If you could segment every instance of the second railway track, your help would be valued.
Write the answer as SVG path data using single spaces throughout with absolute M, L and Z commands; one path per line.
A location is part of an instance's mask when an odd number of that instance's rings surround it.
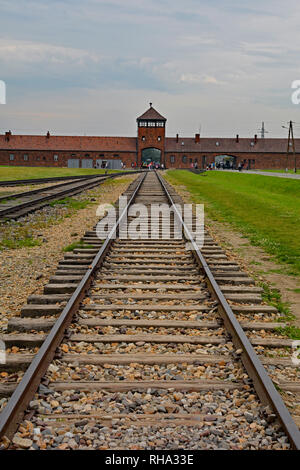
M 91 177 L 82 177 L 73 181 L 69 181 L 48 187 L 24 192 L 13 195 L 4 196 L 0 197 L 0 221 L 3 220 L 17 219 L 42 208 L 50 203 L 51 201 L 73 196 L 81 192 L 92 188 L 100 184 L 109 179 L 128 174 L 128 172 L 123 172 L 119 174 L 117 173 L 110 175 L 102 175 Z
M 0 336 L 8 349 L 6 364 L 0 365 L 2 375 L 0 390 L 3 400 L 12 395 L 0 416 L 0 431 L 4 448 L 61 449 L 274 449 L 300 448 L 299 430 L 262 364 L 275 376 L 276 368 L 283 378 L 278 383 L 282 391 L 300 393 L 300 380 L 288 380 L 289 371 L 296 369 L 289 357 L 281 357 L 282 349 L 291 347 L 291 341 L 276 333 L 279 314 L 275 308 L 262 303 L 261 290 L 224 252 L 206 232 L 203 250 L 186 251 L 186 240 L 164 239 L 148 239 L 145 226 L 138 240 L 107 239 L 103 245 L 95 230 L 87 232 L 83 238 L 85 246 L 67 254 L 41 296 L 31 296 L 19 317 L 9 320 L 7 334 Z M 139 177 L 127 190 L 131 202 L 140 203 L 149 207 L 151 203 L 182 203 L 179 197 L 154 171 Z M 160 221 L 155 228 L 160 235 L 162 230 Z M 296 409 L 293 417 L 299 423 Z

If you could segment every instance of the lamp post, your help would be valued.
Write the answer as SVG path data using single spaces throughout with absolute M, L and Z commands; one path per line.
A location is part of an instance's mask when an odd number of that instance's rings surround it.
M 293 122 L 291 121 L 289 121 L 289 128 L 285 126 L 282 126 L 282 128 L 287 129 L 289 129 L 288 139 L 287 148 L 287 152 L 286 171 L 287 171 L 289 152 L 290 146 L 291 146 L 290 142 L 292 143 L 294 158 L 294 172 L 297 173 L 296 156 L 295 147 L 295 143 L 293 129 Z

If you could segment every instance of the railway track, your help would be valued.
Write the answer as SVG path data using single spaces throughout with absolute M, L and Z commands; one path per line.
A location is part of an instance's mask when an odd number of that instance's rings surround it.
M 300 390 L 299 378 L 292 374 L 295 368 L 286 349 L 291 347 L 291 341 L 275 332 L 280 315 L 275 308 L 262 304 L 261 289 L 223 252 L 206 231 L 203 249 L 185 250 L 186 240 L 146 238 L 146 224 L 137 240 L 108 238 L 103 242 L 96 237 L 96 230 L 86 232 L 83 238 L 85 246 L 67 254 L 41 296 L 30 296 L 19 317 L 9 320 L 7 333 L 1 336 L 7 347 L 7 361 L 1 367 L 0 395 L 4 401 L 11 396 L 0 416 L 0 436 L 4 437 L 3 448 L 66 449 L 90 448 L 105 449 L 300 449 L 299 429 L 270 378 L 274 379 L 283 392 L 297 394 Z M 183 203 L 178 195 L 154 171 L 140 176 L 128 189 L 129 206 L 134 202 L 148 206 L 152 203 Z M 123 210 L 112 232 L 117 229 L 126 214 Z M 299 425 L 299 406 L 293 410 L 293 417 Z M 156 226 L 158 234 L 162 233 L 162 219 Z M 186 227 L 186 239 L 193 242 Z M 293 380 L 287 380 L 290 372 Z
M 24 179 L 14 180 L 0 181 L 0 187 L 4 187 L 23 186 L 29 185 L 50 183 L 58 181 L 77 180 L 94 178 L 94 177 L 98 175 L 85 175 L 67 176 L 55 177 L 31 179 Z
M 120 174 L 116 173 L 108 176 L 104 175 L 96 176 L 86 178 L 82 176 L 79 181 L 69 181 L 46 188 L 42 188 L 15 194 L 15 195 L 4 196 L 0 197 L 0 221 L 2 220 L 17 219 L 37 210 L 38 210 L 47 205 L 52 201 L 75 195 L 85 190 L 90 189 L 100 184 L 106 180 L 120 176 Z M 121 175 L 127 174 L 123 172 Z

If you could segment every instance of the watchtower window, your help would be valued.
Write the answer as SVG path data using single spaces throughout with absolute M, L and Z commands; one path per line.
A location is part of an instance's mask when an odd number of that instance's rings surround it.
M 156 125 L 157 124 L 153 121 L 149 121 L 148 123 L 148 127 L 155 127 Z

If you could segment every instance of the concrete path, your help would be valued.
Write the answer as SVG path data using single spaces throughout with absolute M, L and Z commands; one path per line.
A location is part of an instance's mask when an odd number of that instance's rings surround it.
M 271 172 L 267 172 L 251 170 L 243 170 L 240 172 L 237 170 L 229 170 L 225 169 L 227 170 L 215 170 L 213 171 L 231 172 L 247 174 L 256 174 L 266 176 L 273 176 L 281 178 L 300 179 L 300 174 L 290 173 L 283 173 Z

